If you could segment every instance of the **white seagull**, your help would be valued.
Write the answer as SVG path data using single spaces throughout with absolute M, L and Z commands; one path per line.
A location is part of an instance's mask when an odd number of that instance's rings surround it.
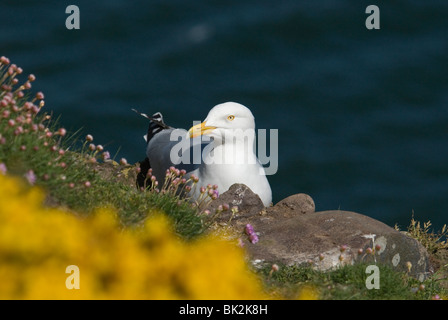
M 203 122 L 194 126 L 187 131 L 183 129 L 175 129 L 166 125 L 161 114 L 156 112 L 152 117 L 141 114 L 151 120 L 147 134 L 145 138 L 147 142 L 146 159 L 141 165 L 142 169 L 140 179 L 144 179 L 149 166 L 159 182 L 164 180 L 166 169 L 172 166 L 187 171 L 187 177 L 193 174 L 198 177 L 200 186 L 217 185 L 220 193 L 227 191 L 234 183 L 243 183 L 259 196 L 265 206 L 269 206 L 272 201 L 272 192 L 263 167 L 258 160 L 255 153 L 255 122 L 253 114 L 247 107 L 235 102 L 225 102 L 212 108 Z M 193 199 L 199 195 L 198 188 L 193 188 Z M 183 138 L 183 144 L 179 142 L 178 138 Z M 199 153 L 200 159 L 196 159 Z

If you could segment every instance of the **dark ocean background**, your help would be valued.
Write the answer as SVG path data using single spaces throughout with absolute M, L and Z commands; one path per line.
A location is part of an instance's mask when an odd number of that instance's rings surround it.
M 448 5 L 447 0 L 405 1 L 277 1 L 217 1 L 130 1 L 120 0 L 80 1 L 38 1 L 0 0 L 0 53 L 38 78 L 32 89 L 45 92 L 46 111 L 61 117 L 60 124 L 72 131 L 82 128 L 110 151 L 134 163 L 144 158 L 145 146 L 142 136 L 147 128 L 147 122 L 131 111 L 132 107 L 147 113 L 161 111 L 170 125 L 189 129 L 193 120 L 203 120 L 211 107 L 221 102 L 236 101 L 253 110 L 258 128 L 279 129 L 279 166 L 277 174 L 269 176 L 275 203 L 293 193 L 307 193 L 313 197 L 317 210 L 339 209 L 359 212 L 393 225 L 407 226 L 412 216 L 421 221 L 431 220 L 437 230 L 448 221 Z M 376 4 L 381 9 L 381 30 L 366 30 L 366 6 Z M 80 8 L 81 30 L 67 30 L 65 8 L 72 4 Z

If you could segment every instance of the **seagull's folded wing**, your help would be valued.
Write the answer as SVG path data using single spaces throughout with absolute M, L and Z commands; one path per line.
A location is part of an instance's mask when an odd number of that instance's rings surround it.
M 180 170 L 184 169 L 187 173 L 187 175 L 196 171 L 202 162 L 202 150 L 211 142 L 205 142 L 201 139 L 188 139 L 187 136 L 188 132 L 183 129 L 174 129 L 170 128 L 162 131 L 156 134 L 149 142 L 147 146 L 146 154 L 153 170 L 153 173 L 159 182 L 163 182 L 165 175 L 167 169 L 173 166 Z

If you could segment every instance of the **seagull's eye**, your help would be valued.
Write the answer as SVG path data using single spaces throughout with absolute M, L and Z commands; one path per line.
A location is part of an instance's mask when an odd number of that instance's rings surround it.
M 234 115 L 230 115 L 226 118 L 230 121 L 232 121 L 236 118 L 235 117 Z

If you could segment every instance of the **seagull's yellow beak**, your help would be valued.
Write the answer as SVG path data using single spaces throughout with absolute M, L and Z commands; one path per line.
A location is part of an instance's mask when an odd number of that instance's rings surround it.
M 190 128 L 188 132 L 191 139 L 202 135 L 205 135 L 217 128 L 213 126 L 206 126 L 206 122 L 205 121 L 201 123 Z

